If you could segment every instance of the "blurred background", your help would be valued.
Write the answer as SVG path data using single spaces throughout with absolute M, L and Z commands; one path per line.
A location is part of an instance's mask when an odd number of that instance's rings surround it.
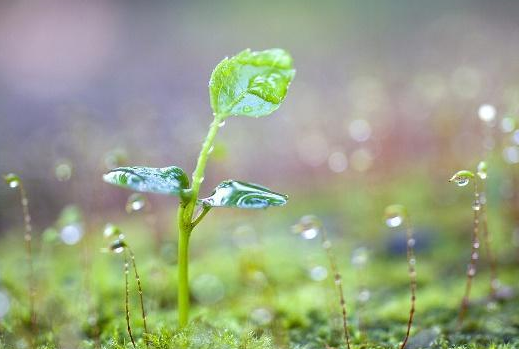
M 26 183 L 37 228 L 51 224 L 66 204 L 73 203 L 103 221 L 111 212 L 122 213 L 129 193 L 102 183 L 101 173 L 121 164 L 160 167 L 175 164 L 191 172 L 211 118 L 207 85 L 212 69 L 223 58 L 247 48 L 258 50 L 274 47 L 286 48 L 293 55 L 297 74 L 286 101 L 273 116 L 257 120 L 230 118 L 218 136 L 213 161 L 209 164 L 203 193 L 207 195 L 220 180 L 230 178 L 257 182 L 290 195 L 293 204 L 303 201 L 309 205 L 293 216 L 306 212 L 318 196 L 331 207 L 342 201 L 366 210 L 358 214 L 379 220 L 381 212 L 370 208 L 381 199 L 380 188 L 394 188 L 392 196 L 384 196 L 385 204 L 397 199 L 400 192 L 412 190 L 421 206 L 416 211 L 432 208 L 450 208 L 459 192 L 446 182 L 457 169 L 473 168 L 481 158 L 492 159 L 491 168 L 502 170 L 494 178 L 494 197 L 514 199 L 514 177 L 498 176 L 513 170 L 519 160 L 519 133 L 515 131 L 519 100 L 518 24 L 519 2 L 515 1 L 319 1 L 151 1 L 23 1 L 5 0 L 0 3 L 0 173 L 17 172 Z M 21 224 L 17 193 L 0 185 L 0 231 Z M 173 209 L 176 200 L 152 197 L 155 208 Z M 336 216 L 355 215 L 338 205 Z M 352 195 L 353 190 L 364 195 Z

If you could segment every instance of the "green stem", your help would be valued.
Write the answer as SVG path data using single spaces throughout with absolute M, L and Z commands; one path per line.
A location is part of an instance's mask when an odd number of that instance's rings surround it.
M 211 123 L 209 131 L 202 146 L 197 162 L 197 164 L 192 176 L 192 195 L 191 200 L 188 205 L 186 212 L 186 216 L 192 219 L 193 212 L 196 205 L 201 184 L 204 178 L 204 172 L 213 143 L 220 125 L 223 121 L 223 118 L 217 115 L 216 115 L 212 123 Z
M 179 231 L 178 250 L 178 319 L 180 327 L 184 327 L 188 324 L 189 302 L 189 291 L 188 268 L 189 237 L 190 235 L 190 226 L 185 224 L 183 219 L 184 215 L 185 205 L 181 204 L 178 210 L 178 227 Z
M 193 222 L 193 215 L 198 199 L 201 184 L 203 180 L 205 168 L 210 154 L 213 143 L 220 125 L 223 121 L 222 117 L 216 115 L 211 125 L 200 152 L 195 169 L 192 176 L 193 183 L 191 189 L 191 195 L 189 201 L 180 203 L 177 214 L 177 221 L 179 234 L 178 247 L 178 305 L 179 327 L 184 327 L 188 324 L 189 312 L 189 280 L 188 271 L 189 241 L 190 235 L 193 229 L 202 219 L 209 210 L 205 208 L 201 214 Z

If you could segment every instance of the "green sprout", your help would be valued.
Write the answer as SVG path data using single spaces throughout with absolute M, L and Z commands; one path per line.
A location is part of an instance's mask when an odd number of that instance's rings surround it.
M 207 162 L 213 148 L 216 135 L 229 116 L 247 116 L 256 118 L 269 115 L 279 107 L 285 98 L 290 84 L 295 74 L 292 64 L 292 57 L 283 49 L 271 49 L 257 52 L 247 49 L 230 58 L 226 58 L 218 64 L 212 73 L 209 83 L 210 102 L 214 117 L 202 146 L 190 184 L 187 174 L 180 168 L 175 166 L 160 168 L 138 167 L 121 167 L 112 170 L 103 177 L 106 182 L 140 192 L 156 193 L 176 196 L 180 198 L 177 214 L 178 234 L 178 319 L 180 327 L 184 327 L 188 324 L 189 304 L 188 265 L 189 239 L 193 230 L 213 207 L 227 207 L 257 209 L 285 205 L 288 196 L 271 191 L 263 186 L 232 180 L 225 181 L 216 187 L 212 195 L 206 198 L 200 199 L 199 194 Z
M 395 227 L 399 226 L 403 223 L 405 225 L 407 241 L 406 247 L 407 253 L 408 271 L 410 282 L 410 293 L 411 293 L 409 314 L 406 332 L 404 339 L 400 345 L 400 349 L 404 349 L 406 346 L 409 338 L 415 312 L 416 294 L 416 289 L 417 285 L 416 278 L 416 260 L 414 252 L 414 247 L 416 242 L 414 238 L 413 229 L 407 209 L 402 205 L 394 204 L 386 207 L 384 215 L 386 223 L 389 227 Z

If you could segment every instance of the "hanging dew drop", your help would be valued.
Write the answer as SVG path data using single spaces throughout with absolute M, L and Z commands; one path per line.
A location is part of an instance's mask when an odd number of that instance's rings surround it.
M 479 211 L 481 208 L 481 204 L 479 200 L 475 200 L 472 206 L 472 207 L 474 211 Z
M 21 181 L 19 177 L 15 174 L 11 173 L 4 176 L 4 178 L 7 184 L 10 188 L 15 188 L 19 187 Z
M 403 221 L 403 220 L 402 216 L 397 215 L 397 216 L 387 218 L 386 221 L 386 225 L 389 227 L 397 227 L 401 225 Z
M 119 239 L 118 239 L 113 242 L 112 243 L 109 248 L 110 248 L 111 251 L 117 254 L 118 254 L 122 253 L 125 249 L 126 248 L 126 244 L 123 240 Z
M 298 223 L 292 227 L 293 232 L 300 235 L 303 239 L 308 240 L 314 239 L 319 235 L 321 223 L 315 216 L 311 215 L 307 215 L 302 217 Z
M 458 186 L 462 187 L 467 185 L 470 182 L 468 178 L 459 178 L 455 180 L 455 182 Z
M 141 210 L 142 209 L 146 206 L 146 198 L 144 195 L 137 193 L 132 193 L 128 198 L 126 205 L 126 210 L 129 214 L 130 213 Z
M 104 229 L 103 231 L 103 235 L 106 239 L 107 238 L 121 234 L 120 233 L 120 229 L 116 226 L 110 223 L 106 224 Z

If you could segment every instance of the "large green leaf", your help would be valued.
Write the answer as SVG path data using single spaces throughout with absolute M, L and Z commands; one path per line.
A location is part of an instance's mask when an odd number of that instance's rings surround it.
M 292 58 L 287 52 L 281 49 L 272 49 L 256 52 L 247 49 L 231 58 L 226 58 L 216 66 L 211 76 L 209 84 L 211 106 L 215 114 L 224 117 L 232 115 L 240 115 L 256 117 L 265 116 L 271 113 L 277 109 L 286 96 L 289 85 L 295 74 L 292 64 Z
M 237 181 L 229 180 L 223 182 L 217 186 L 210 197 L 200 200 L 200 203 L 206 206 L 217 207 L 232 207 L 254 209 L 266 208 L 270 206 L 281 206 L 287 204 L 288 196 L 274 192 L 265 187 L 254 184 Z
M 172 166 L 161 168 L 139 167 L 120 167 L 112 170 L 103 176 L 105 182 L 140 192 L 144 192 L 174 195 L 180 196 L 183 190 L 189 188 L 189 181 L 184 171 L 178 167 Z

